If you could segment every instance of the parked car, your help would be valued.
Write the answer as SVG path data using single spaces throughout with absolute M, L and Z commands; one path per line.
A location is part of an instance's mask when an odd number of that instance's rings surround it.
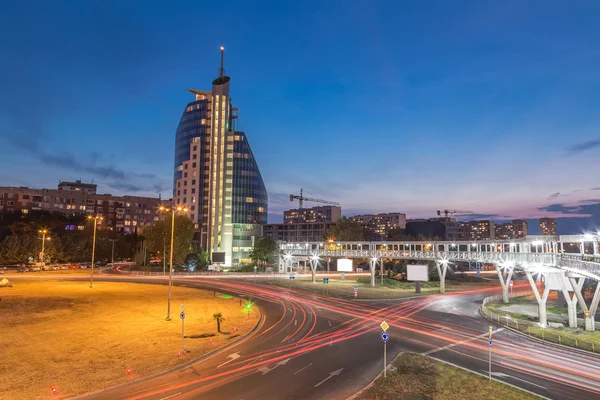
M 58 265 L 53 265 L 50 267 L 52 268 L 50 269 L 55 271 L 60 269 L 60 266 Z
M 44 265 L 41 267 L 43 271 L 48 271 L 52 270 L 52 269 L 51 265 Z
M 71 264 L 69 267 L 69 269 L 79 269 L 81 268 L 80 265 L 76 264 Z
M 101 267 L 106 265 L 107 264 L 102 261 L 96 261 L 95 264 L 96 267 Z
M 17 272 L 22 272 L 20 273 L 29 272 L 31 271 L 31 268 L 24 265 L 22 265 L 18 267 Z
M 31 272 L 37 272 L 41 271 L 41 268 L 38 266 L 32 266 L 30 269 Z
M 61 271 L 62 270 L 68 270 L 69 268 L 69 266 L 65 265 L 63 265 L 59 267 Z

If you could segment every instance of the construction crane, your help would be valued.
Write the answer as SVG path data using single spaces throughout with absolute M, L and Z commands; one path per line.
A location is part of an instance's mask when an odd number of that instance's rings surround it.
M 475 213 L 473 211 L 465 210 L 460 210 L 447 209 L 443 210 L 437 210 L 437 215 L 441 217 L 442 213 L 444 214 L 446 219 L 448 219 L 449 215 L 454 214 L 471 214 Z
M 296 198 L 299 202 L 299 208 L 302 209 L 303 207 L 303 202 L 306 201 L 339 206 L 340 204 L 336 202 L 332 201 L 315 198 L 311 198 L 305 197 L 303 195 L 303 190 L 301 187 L 300 194 L 301 195 L 298 195 L 290 194 L 290 201 L 294 201 Z

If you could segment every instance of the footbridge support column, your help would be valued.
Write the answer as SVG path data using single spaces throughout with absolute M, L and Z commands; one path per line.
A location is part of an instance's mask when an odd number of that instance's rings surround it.
M 561 275 L 562 292 L 563 296 L 567 305 L 569 323 L 569 327 L 573 328 L 577 328 L 577 298 L 574 292 L 572 296 L 568 289 L 572 287 L 568 279 L 565 275 Z M 583 285 L 583 278 L 581 282 Z M 578 289 L 581 290 L 581 288 Z
M 501 283 L 503 303 L 509 304 L 509 287 L 512 277 L 514 270 L 514 266 L 506 267 L 507 273 L 506 280 L 504 277 L 504 272 L 501 267 L 497 264 L 495 264 L 495 268 L 498 275 L 500 285 Z
M 539 325 L 545 328 L 547 325 L 547 315 L 546 308 L 547 300 L 549 292 L 549 287 L 545 286 L 542 296 L 540 296 L 538 289 L 530 271 L 526 271 L 526 276 L 530 284 L 536 298 L 538 306 Z
M 569 275 L 568 279 L 574 292 L 575 296 L 580 307 L 584 311 L 584 315 L 585 331 L 595 331 L 595 314 L 597 310 L 600 299 L 600 283 L 596 288 L 589 310 L 581 292 L 585 278 L 581 277 L 578 278 L 570 276 Z
M 377 259 L 376 258 L 372 258 L 369 260 L 369 264 L 371 276 L 371 286 L 374 287 L 375 287 L 375 271 L 377 263 Z
M 310 258 L 310 262 L 312 277 L 312 282 L 315 283 L 316 283 L 316 272 L 318 265 L 319 258 L 315 256 L 313 256 Z
M 440 293 L 443 294 L 445 293 L 445 280 L 446 274 L 448 267 L 448 262 L 446 261 L 436 261 L 436 265 L 440 281 Z

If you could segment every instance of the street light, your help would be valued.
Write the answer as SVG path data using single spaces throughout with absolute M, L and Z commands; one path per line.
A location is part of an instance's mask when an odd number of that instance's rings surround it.
M 46 234 L 50 232 L 48 230 L 44 228 L 39 231 L 42 235 L 42 241 L 41 258 L 42 266 L 40 266 L 40 273 L 43 269 L 44 263 L 44 252 L 45 248 Z
M 94 287 L 93 286 L 93 278 L 95 258 L 95 251 L 96 237 L 97 225 L 98 221 L 102 221 L 104 217 L 94 216 L 87 216 L 88 220 L 94 220 L 93 237 L 92 258 L 92 266 L 90 280 L 90 288 Z
M 168 302 L 167 315 L 166 320 L 169 321 L 171 320 L 170 315 L 170 306 L 171 294 L 173 271 L 173 252 L 174 242 L 175 212 L 187 212 L 187 208 L 181 207 L 168 207 L 160 206 L 159 211 L 167 212 L 171 211 L 172 214 L 171 229 L 170 258 L 170 272 L 169 276 L 168 297 Z

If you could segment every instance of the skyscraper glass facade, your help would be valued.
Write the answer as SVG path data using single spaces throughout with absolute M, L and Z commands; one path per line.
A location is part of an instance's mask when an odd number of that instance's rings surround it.
M 230 78 L 224 75 L 224 69 L 222 64 L 219 77 L 213 81 L 211 93 L 189 89 L 196 97 L 195 101 L 188 103 L 176 132 L 174 176 L 174 205 L 186 207 L 196 230 L 195 240 L 211 255 L 215 253 L 224 253 L 225 264 L 234 266 L 250 261 L 248 257 L 255 240 L 262 235 L 262 226 L 267 221 L 267 192 L 258 167 L 245 133 L 236 131 L 234 127 L 237 120 L 237 108 L 233 107 L 229 93 Z

